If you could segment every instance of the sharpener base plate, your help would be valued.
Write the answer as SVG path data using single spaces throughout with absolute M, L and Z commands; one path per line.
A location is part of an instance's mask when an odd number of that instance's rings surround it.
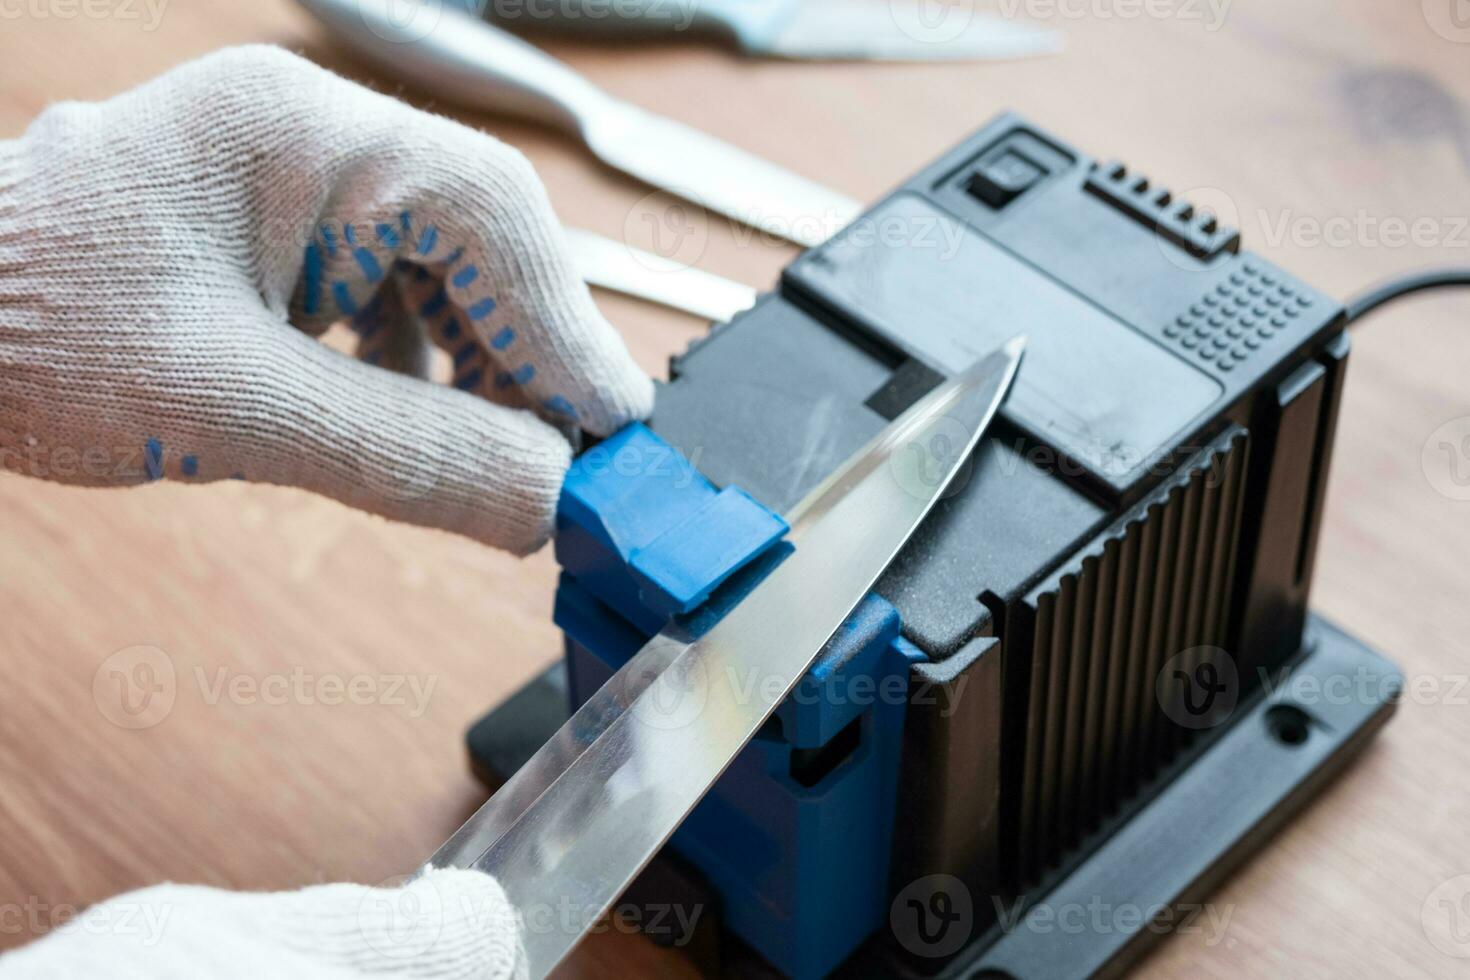
M 1043 894 L 998 902 L 984 895 L 950 895 L 937 902 L 933 891 L 917 902 L 895 901 L 886 934 L 875 935 L 837 972 L 837 976 L 985 980 L 1049 980 L 1116 976 L 1138 961 L 1156 941 L 1185 925 L 1206 928 L 1195 912 L 1221 883 L 1354 758 L 1396 709 L 1403 676 L 1391 662 L 1315 614 L 1310 618 L 1302 654 L 1263 684 L 1255 699 L 1241 703 L 1208 737 L 1200 751 L 1128 819 L 1112 831 L 1080 864 Z M 493 789 L 528 758 L 567 718 L 566 675 L 559 662 L 476 722 L 466 736 L 475 775 Z M 624 902 L 644 904 L 679 902 L 712 910 L 700 918 L 693 935 L 650 936 L 692 954 L 707 975 L 775 976 L 748 948 L 718 928 L 718 902 L 708 894 L 696 871 L 666 850 L 631 888 Z M 971 931 L 978 914 L 1002 920 L 980 935 L 956 943 L 949 929 Z

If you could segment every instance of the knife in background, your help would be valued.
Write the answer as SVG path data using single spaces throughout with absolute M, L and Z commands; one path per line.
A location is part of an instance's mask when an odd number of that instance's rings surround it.
M 722 323 L 755 304 L 757 292 L 754 288 L 582 229 L 567 227 L 565 231 L 572 256 L 582 277 L 588 284 L 630 295 Z
M 720 37 L 733 42 L 746 55 L 792 59 L 842 61 L 922 61 L 1007 59 L 1058 53 L 1063 45 L 1058 33 L 975 11 L 972 3 L 944 4 L 929 0 L 623 0 L 611 4 L 604 0 L 447 0 L 514 30 L 551 30 L 600 38 L 670 38 L 688 35 Z
M 712 624 L 674 621 L 641 649 L 434 854 L 433 867 L 475 867 L 494 876 L 528 924 L 522 938 L 530 977 L 543 978 L 569 953 L 660 848 L 813 663 L 825 644 L 866 595 L 974 451 L 1014 379 L 1025 343 L 1019 336 L 920 399 L 797 504 L 788 515 L 790 552 Z
M 612 97 L 561 62 L 463 10 L 440 2 L 416 3 L 390 0 L 299 0 L 304 6 L 357 52 L 429 91 L 472 107 L 521 116 L 559 126 L 578 135 L 600 160 L 645 182 L 746 224 L 805 246 L 818 245 L 861 213 L 860 203 L 701 132 Z

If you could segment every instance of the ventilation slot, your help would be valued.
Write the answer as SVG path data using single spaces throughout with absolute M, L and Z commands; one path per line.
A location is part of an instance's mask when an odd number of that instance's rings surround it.
M 1204 647 L 1223 647 L 1227 636 L 1247 437 L 1243 429 L 1231 427 L 1148 498 L 1095 540 L 1019 605 L 1020 618 L 1030 623 L 1007 638 L 1031 646 L 1027 714 L 1016 816 L 1019 844 L 1016 862 L 1018 888 L 1034 884 L 1131 799 L 1190 742 L 1191 730 L 1171 721 L 1156 694 L 1156 679 L 1171 657 L 1184 653 L 1191 669 Z

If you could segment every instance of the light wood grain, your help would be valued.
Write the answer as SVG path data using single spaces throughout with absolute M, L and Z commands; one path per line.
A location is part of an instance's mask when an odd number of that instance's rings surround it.
M 545 553 L 522 563 L 449 536 L 390 525 L 298 492 L 231 484 L 103 493 L 0 475 L 0 654 L 8 668 L 0 697 L 0 903 L 81 904 L 165 878 L 243 888 L 284 888 L 337 879 L 376 881 L 414 868 L 481 798 L 460 746 L 465 724 L 559 654 L 549 613 L 555 566 Z M 1470 209 L 1470 47 L 1433 34 L 1416 3 L 1236 0 L 1218 32 L 1181 19 L 1059 18 L 1070 48 L 1064 57 L 1003 65 L 812 65 L 751 62 L 699 45 L 548 46 L 618 95 L 706 129 L 859 197 L 874 197 L 1003 108 L 1016 108 L 1097 155 L 1120 155 L 1178 189 L 1227 189 L 1249 246 L 1338 296 L 1394 273 L 1427 265 L 1470 264 L 1470 232 L 1452 230 Z M 1426 941 L 1420 908 L 1437 883 L 1470 871 L 1470 707 L 1462 690 L 1456 703 L 1407 703 L 1367 756 L 1214 898 L 1231 916 L 1223 943 L 1192 935 L 1167 941 L 1143 968 L 1153 976 L 1451 976 L 1465 968 Z M 1470 293 L 1399 303 L 1358 330 L 1339 434 L 1315 594 L 1317 607 L 1396 658 L 1410 675 L 1453 682 L 1470 670 L 1470 504 L 1438 494 L 1421 467 L 1421 447 L 1439 424 L 1470 413 Z M 51 100 L 103 98 L 213 48 L 256 40 L 285 45 L 388 90 L 396 86 L 343 59 L 289 2 L 170 2 L 154 32 L 135 22 L 25 17 L 0 21 L 0 137 L 15 135 Z M 558 135 L 497 119 L 462 116 L 526 150 L 566 220 L 643 245 L 653 244 L 634 207 L 649 191 L 599 166 Z M 420 717 L 407 705 L 211 704 L 195 673 L 213 679 L 220 668 L 257 678 L 301 670 L 319 678 L 409 674 L 435 687 Z M 136 732 L 111 725 L 93 701 L 93 675 L 110 653 L 142 643 L 166 651 L 180 682 L 174 710 L 160 725 Z M 598 298 L 650 372 L 704 329 L 691 318 L 606 295 Z M 766 286 L 794 253 L 710 220 L 700 262 L 710 270 Z M 635 940 L 603 935 L 586 944 L 568 976 L 688 975 L 688 966 Z M 1362 233 L 1338 246 L 1301 240 L 1313 222 L 1418 217 L 1439 221 L 1439 244 L 1393 247 Z M 0 934 L 0 949 L 32 938 L 14 930 Z

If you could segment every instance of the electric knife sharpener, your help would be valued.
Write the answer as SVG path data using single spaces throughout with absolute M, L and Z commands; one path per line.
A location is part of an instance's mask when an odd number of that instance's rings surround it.
M 1341 305 L 1239 245 L 1239 233 L 1120 162 L 1100 163 L 1014 114 L 997 118 L 786 269 L 776 290 L 674 359 L 652 417 L 585 451 L 569 473 L 558 517 L 556 623 L 565 631 L 565 659 L 475 724 L 467 739 L 476 771 L 493 784 L 511 772 L 669 618 L 695 609 L 720 582 L 777 544 L 779 515 L 933 385 L 1019 332 L 1029 336 L 1025 361 L 1004 409 L 964 472 L 814 666 L 625 897 L 652 938 L 687 946 L 707 972 L 747 976 L 928 976 L 1052 980 L 1120 972 L 1312 796 L 1392 714 L 1402 678 L 1391 664 L 1307 609 L 1348 345 Z M 1056 925 L 1077 909 L 1113 911 L 1119 920 L 1062 933 Z

